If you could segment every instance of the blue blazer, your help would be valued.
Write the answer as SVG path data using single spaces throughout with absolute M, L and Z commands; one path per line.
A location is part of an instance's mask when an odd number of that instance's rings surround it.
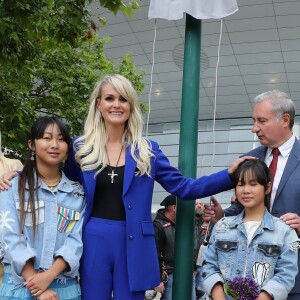
M 166 191 L 179 197 L 186 200 L 206 197 L 232 188 L 232 183 L 227 169 L 209 176 L 204 176 L 198 179 L 187 178 L 182 175 L 179 170 L 171 166 L 168 159 L 162 152 L 156 142 L 150 141 L 152 145 L 152 151 L 154 155 L 151 159 L 151 176 L 143 175 L 135 175 L 136 167 L 136 163 L 132 157 L 130 151 L 130 146 L 126 147 L 123 192 L 123 199 L 126 215 L 127 249 L 127 257 L 130 291 L 143 291 L 159 285 L 160 281 L 159 267 L 155 243 L 154 229 L 152 221 L 151 210 L 154 182 L 156 181 L 160 183 Z M 65 170 L 70 179 L 79 181 L 83 186 L 86 194 L 87 208 L 85 214 L 84 225 L 88 222 L 92 212 L 94 200 L 95 182 L 95 171 L 82 172 L 74 157 L 74 151 L 72 146 L 65 169 Z
M 274 216 L 279 217 L 288 212 L 295 213 L 300 217 L 300 143 L 298 139 L 296 139 L 293 146 L 287 162 L 281 179 L 278 188 L 274 201 L 271 213 Z M 260 146 L 246 154 L 256 157 L 264 161 L 267 149 L 268 148 L 264 146 Z M 225 210 L 226 216 L 236 215 L 243 208 L 237 203 Z M 291 294 L 296 293 L 300 293 L 300 276 L 298 272 L 295 283 L 294 287 L 291 292 Z M 300 251 L 298 251 L 298 270 L 300 270 Z

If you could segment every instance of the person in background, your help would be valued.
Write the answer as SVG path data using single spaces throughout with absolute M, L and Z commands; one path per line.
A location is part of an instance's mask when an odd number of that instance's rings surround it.
M 106 76 L 96 84 L 90 98 L 90 105 L 83 136 L 74 138 L 64 170 L 69 178 L 82 183 L 86 194 L 87 204 L 83 227 L 83 242 L 84 246 L 80 269 L 82 294 L 83 300 L 111 300 L 112 294 L 115 300 L 144 300 L 145 291 L 159 285 L 160 281 L 159 266 L 155 242 L 154 229 L 152 221 L 151 210 L 154 182 L 158 182 L 167 192 L 186 200 L 209 196 L 232 188 L 232 182 L 230 176 L 236 168 L 246 158 L 239 158 L 227 169 L 214 174 L 196 179 L 184 177 L 178 169 L 171 166 L 168 159 L 160 149 L 158 144 L 142 136 L 143 129 L 141 112 L 137 94 L 131 82 L 123 76 L 117 74 Z M 9 183 L 7 178 L 0 182 L 2 189 L 7 188 Z
M 204 205 L 201 199 L 196 199 L 195 204 L 195 215 L 194 238 L 194 261 L 195 279 L 196 299 L 201 299 L 202 296 L 204 296 L 203 286 L 202 281 L 203 283 L 202 274 L 202 264 L 198 265 L 200 257 L 198 261 L 198 255 L 201 254 L 200 248 L 207 244 L 213 226 L 203 220 Z
M 1 176 L 6 173 L 11 171 L 20 170 L 24 167 L 23 166 L 20 160 L 14 159 L 12 159 L 5 157 L 2 151 L 1 136 L 1 131 L 0 134 L 0 176 Z
M 12 180 L 12 188 L 0 193 L 0 230 L 1 252 L 5 273 L 0 289 L 0 299 L 5 300 L 19 299 L 28 300 L 34 299 L 45 300 L 81 300 L 81 295 L 79 283 L 79 263 L 82 252 L 82 232 L 83 216 L 85 207 L 84 192 L 82 186 L 77 182 L 70 181 L 60 169 L 60 164 L 66 157 L 71 140 L 66 126 L 58 119 L 45 116 L 38 119 L 32 126 L 28 145 L 30 150 L 26 161 L 20 175 Z
M 177 199 L 175 195 L 168 195 L 159 205 L 166 207 L 158 210 L 155 218 L 153 222 L 154 226 L 155 234 L 155 238 L 158 256 L 160 264 L 160 273 L 161 281 L 159 285 L 154 289 L 162 294 L 160 300 L 172 300 L 173 275 L 174 261 L 175 239 L 176 206 Z M 196 300 L 195 289 L 193 285 L 192 300 Z
M 196 265 L 199 249 L 201 245 L 202 245 L 205 238 L 205 232 L 202 231 L 207 229 L 205 228 L 202 227 L 204 222 L 203 218 L 204 206 L 204 205 L 201 199 L 196 199 L 195 202 L 195 217 L 194 236 L 194 264 Z
M 245 154 L 254 156 L 264 161 L 272 169 L 274 173 L 272 177 L 273 182 L 269 208 L 272 215 L 278 217 L 292 228 L 294 228 L 299 236 L 300 234 L 300 207 L 299 203 L 300 187 L 298 178 L 300 177 L 300 143 L 293 132 L 293 128 L 295 116 L 295 105 L 288 95 L 278 90 L 274 90 L 260 94 L 254 99 L 255 103 L 253 111 L 253 123 L 252 132 L 256 134 L 260 141 L 261 146 Z M 217 199 L 212 199 L 213 205 L 205 207 L 205 221 L 215 222 L 224 216 L 231 216 L 239 214 L 243 208 L 237 200 L 230 208 L 223 210 Z M 300 300 L 300 275 L 298 274 L 296 278 L 295 284 L 288 296 L 288 300 Z M 300 261 L 298 256 L 298 270 Z M 277 163 L 276 168 L 272 167 Z
M 5 157 L 2 151 L 1 136 L 1 131 L 0 134 L 0 176 L 1 176 L 6 173 L 11 171 L 20 170 L 24 167 L 23 166 L 20 160 L 14 159 L 12 159 Z M 1 283 L 4 273 L 3 266 L 4 265 L 0 264 L 0 281 Z
M 285 300 L 295 283 L 295 278 L 298 272 L 297 263 L 300 241 L 294 229 L 287 225 L 280 219 L 271 215 L 268 211 L 272 186 L 270 172 L 266 164 L 261 160 L 250 160 L 240 165 L 233 177 L 236 195 L 239 202 L 244 208 L 240 214 L 236 216 L 222 218 L 214 227 L 209 243 L 204 253 L 203 275 L 205 292 L 215 300 L 233 299 L 230 295 L 225 295 L 224 284 L 229 281 L 244 278 L 254 279 L 258 288 L 257 300 Z M 238 299 L 248 299 L 247 297 L 239 295 Z
M 169 195 L 159 204 L 165 207 L 158 210 L 153 222 L 154 226 L 156 246 L 160 267 L 160 284 L 154 289 L 162 294 L 160 300 L 172 300 L 172 291 L 174 259 L 175 235 L 176 206 L 177 199 L 175 195 Z

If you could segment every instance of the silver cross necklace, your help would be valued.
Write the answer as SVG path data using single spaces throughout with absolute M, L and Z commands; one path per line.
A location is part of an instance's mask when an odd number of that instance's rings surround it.
M 109 174 L 107 175 L 111 177 L 111 183 L 114 183 L 114 177 L 119 175 L 115 173 L 116 170 L 121 156 L 123 149 L 123 143 L 121 149 L 119 156 L 115 167 L 114 168 L 113 170 L 110 163 L 109 157 L 106 146 L 105 145 L 105 149 L 107 156 L 109 165 L 108 165 L 111 171 L 111 173 L 107 173 Z

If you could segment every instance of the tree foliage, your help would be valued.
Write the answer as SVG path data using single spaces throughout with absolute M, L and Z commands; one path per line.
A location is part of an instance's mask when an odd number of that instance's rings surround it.
M 26 140 L 33 121 L 38 115 L 45 114 L 54 115 L 63 118 L 70 126 L 71 135 L 76 135 L 81 133 L 83 128 L 83 123 L 87 112 L 89 96 L 95 84 L 103 74 L 121 73 L 132 81 L 138 93 L 141 93 L 144 87 L 143 79 L 144 71 L 136 72 L 135 67 L 132 61 L 131 54 L 127 54 L 120 62 L 119 66 L 114 66 L 112 62 L 106 59 L 104 51 L 104 46 L 108 39 L 98 39 L 95 37 L 91 41 L 83 43 L 81 47 L 77 49 L 72 48 L 68 43 L 64 43 L 63 47 L 55 49 L 45 49 L 43 53 L 31 61 L 26 61 L 21 69 L 8 69 L 0 68 L 0 74 L 1 78 L 6 78 L 0 84 L 0 104 L 1 108 L 0 121 L 0 127 L 2 130 L 2 144 L 11 149 L 18 149 L 19 154 L 23 155 L 26 149 Z
M 112 62 L 107 60 L 104 51 L 109 38 L 99 39 L 92 31 L 92 25 L 87 5 L 92 1 L 80 0 L 18 0 L 12 1 L 0 0 L 0 75 L 1 79 L 0 84 L 0 128 L 2 136 L 2 145 L 6 148 L 16 150 L 18 155 L 24 156 L 27 147 L 26 142 L 31 125 L 38 116 L 44 114 L 55 115 L 66 120 L 73 136 L 81 133 L 83 128 L 83 122 L 86 116 L 89 96 L 96 81 L 105 74 L 119 73 L 129 78 L 133 83 L 138 93 L 142 92 L 144 85 L 143 81 L 144 71 L 136 71 L 130 54 L 126 55 L 116 67 Z M 120 9 L 130 15 L 130 10 L 138 8 L 131 4 L 126 5 L 120 0 L 109 1 L 99 0 L 102 5 L 115 13 Z M 17 155 L 13 152 L 11 158 Z M 145 110 L 145 105 L 141 108 Z
M 0 63 L 3 64 L 10 62 L 17 66 L 21 65 L 26 59 L 32 59 L 41 52 L 44 46 L 56 48 L 58 43 L 65 42 L 69 43 L 73 47 L 79 46 L 83 39 L 87 40 L 91 39 L 96 28 L 96 26 L 92 19 L 90 10 L 88 8 L 92 0 L 15 0 L 11 1 L 5 0 L 0 0 Z M 125 2 L 121 0 L 99 0 L 100 4 L 115 14 L 120 11 L 127 15 L 132 15 L 134 9 L 139 9 L 138 2 L 134 1 Z

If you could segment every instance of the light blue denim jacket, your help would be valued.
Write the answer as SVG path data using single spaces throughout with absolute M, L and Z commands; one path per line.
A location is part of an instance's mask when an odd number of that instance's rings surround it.
M 206 293 L 210 294 L 213 287 L 218 281 L 223 283 L 236 277 L 249 277 L 254 279 L 262 289 L 272 295 L 275 300 L 281 300 L 286 299 L 295 282 L 295 277 L 298 273 L 297 260 L 297 250 L 299 247 L 299 240 L 295 230 L 291 228 L 278 218 L 273 217 L 267 210 L 260 225 L 255 232 L 249 246 L 247 243 L 247 233 L 243 221 L 244 211 L 238 215 L 233 217 L 225 217 L 216 224 L 212 232 L 208 247 L 204 252 L 204 260 L 203 270 L 204 286 Z
M 62 180 L 52 192 L 44 182 L 39 179 L 37 191 L 39 200 L 35 202 L 35 207 L 39 207 L 36 212 L 37 230 L 34 238 L 30 211 L 26 214 L 25 221 L 25 225 L 21 236 L 20 233 L 19 202 L 18 185 L 19 177 L 13 178 L 11 188 L 0 193 L 0 254 L 3 258 L 3 263 L 11 265 L 12 279 L 15 285 L 21 284 L 24 280 L 21 274 L 27 260 L 33 259 L 35 270 L 45 270 L 51 267 L 56 257 L 60 256 L 68 263 L 69 268 L 58 276 L 62 279 L 74 278 L 79 276 L 79 263 L 82 253 L 82 231 L 83 215 L 85 208 L 85 201 L 83 188 L 79 183 L 71 181 L 62 172 Z M 25 202 L 28 192 L 28 185 L 25 192 Z M 26 210 L 26 201 L 25 203 L 25 212 Z

